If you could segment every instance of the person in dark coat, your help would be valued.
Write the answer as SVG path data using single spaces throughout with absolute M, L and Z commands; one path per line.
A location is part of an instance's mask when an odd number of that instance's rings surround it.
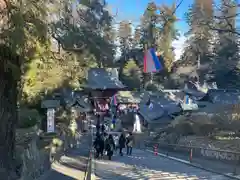
M 96 133 L 96 137 L 100 136 L 100 132 L 97 131 Z
M 99 132 L 100 132 L 100 120 L 98 120 L 96 126 L 96 131 Z
M 103 124 L 102 123 L 101 128 L 102 133 L 106 132 L 105 131 L 105 125 Z
M 131 155 L 132 153 L 133 143 L 133 139 L 134 141 L 132 133 L 130 132 L 127 138 L 126 139 L 127 151 L 127 155 Z
M 108 159 L 111 160 L 115 147 L 115 145 L 114 140 L 112 135 L 110 134 L 106 141 L 106 148 Z
M 101 127 L 100 126 L 100 116 L 101 115 L 97 114 L 96 127 L 97 131 L 99 132 Z
M 94 142 L 94 147 L 96 151 L 96 158 L 99 158 L 100 155 L 103 156 L 104 146 L 104 141 L 100 134 L 99 133 L 96 137 L 95 141 Z
M 119 138 L 119 144 L 118 142 L 119 146 L 119 153 L 122 157 L 123 155 L 123 151 L 122 153 L 123 148 L 125 148 L 126 141 L 125 134 L 124 136 L 123 132 Z
M 108 137 L 108 135 L 105 131 L 103 134 L 104 146 L 104 150 L 103 154 L 107 153 L 106 152 L 106 145 Z

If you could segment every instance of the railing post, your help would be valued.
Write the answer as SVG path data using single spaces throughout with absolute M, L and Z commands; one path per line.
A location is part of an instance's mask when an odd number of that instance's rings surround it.
M 167 152 L 166 151 L 166 156 L 169 156 L 169 147 L 168 146 L 166 147 L 165 148 Z
M 190 151 L 189 162 L 191 163 L 192 162 L 193 150 L 191 147 Z
M 158 148 L 156 143 L 154 146 L 154 153 L 157 157 L 158 153 Z
M 235 164 L 233 172 L 234 177 L 236 174 L 237 176 L 237 168 Z
M 240 163 L 240 159 L 238 159 L 235 164 L 234 167 L 233 171 L 233 175 L 235 175 L 236 177 L 237 173 L 237 168 Z

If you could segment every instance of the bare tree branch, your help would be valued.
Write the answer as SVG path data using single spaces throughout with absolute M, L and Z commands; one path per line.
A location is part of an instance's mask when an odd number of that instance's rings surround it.
M 173 15 L 174 15 L 179 7 L 180 7 L 184 0 L 181 0 L 176 7 L 172 14 Z
M 217 31 L 220 33 L 230 33 L 235 34 L 239 36 L 240 36 L 240 33 L 235 30 L 231 29 L 223 29 L 210 26 L 212 25 L 206 24 L 209 28 L 210 30 Z
M 216 19 L 229 19 L 234 18 L 239 15 L 240 15 L 240 13 L 236 13 L 235 15 L 227 16 L 212 16 Z

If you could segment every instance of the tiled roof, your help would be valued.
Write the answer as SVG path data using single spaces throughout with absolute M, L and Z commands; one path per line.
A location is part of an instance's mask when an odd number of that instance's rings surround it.
M 140 107 L 139 113 L 143 116 L 145 120 L 149 122 L 150 121 L 154 121 L 152 120 L 158 119 L 164 115 L 164 113 L 165 113 L 163 108 L 159 105 L 154 103 L 153 105 L 153 109 L 152 107 L 151 109 L 146 106 L 146 104 L 142 103 L 141 102 Z
M 214 89 L 210 89 L 208 92 L 209 99 L 215 104 L 217 103 L 224 104 L 239 104 L 240 102 L 240 91 L 236 90 L 228 90 Z
M 92 110 L 91 106 L 87 101 L 87 97 L 83 97 L 79 98 L 73 97 L 74 98 L 70 97 L 66 97 L 65 100 L 66 102 L 68 107 L 70 107 L 74 106 L 78 107 L 79 111 L 84 112 L 90 112 Z
M 140 103 L 141 99 L 141 94 L 140 92 L 128 91 L 120 91 L 116 94 L 117 100 L 120 103 L 138 103 L 136 104 Z
M 161 120 L 161 117 L 167 116 L 172 114 L 177 113 L 181 111 L 181 109 L 178 105 L 178 102 L 174 101 L 170 99 L 162 92 L 158 94 L 154 94 L 147 92 L 145 92 L 142 96 L 142 98 L 140 104 L 140 114 L 148 121 Z M 149 108 L 146 104 L 149 97 L 153 105 L 153 108 Z
M 60 106 L 60 100 L 43 100 L 41 104 L 41 107 L 44 108 L 56 108 Z
M 103 89 L 101 90 L 110 89 L 121 89 L 125 88 L 121 81 L 120 81 L 115 77 L 111 75 L 111 73 L 102 68 L 93 68 L 89 70 L 88 75 L 88 82 L 86 87 L 93 89 Z
M 207 94 L 199 91 L 195 88 L 191 88 L 187 91 L 183 89 L 181 90 L 163 90 L 160 92 L 134 92 L 127 91 L 119 94 L 121 95 L 122 100 L 129 101 L 139 103 L 140 108 L 139 112 L 147 122 L 152 123 L 165 123 L 165 121 L 171 121 L 170 115 L 181 113 L 182 109 L 178 104 L 183 101 L 186 94 L 191 94 L 190 96 L 198 105 L 199 109 L 193 112 L 196 112 L 194 113 L 215 114 L 221 111 L 228 111 L 229 107 L 224 105 L 239 104 L 240 102 L 240 91 L 234 90 L 209 89 Z M 150 109 L 146 104 L 149 98 L 149 96 L 154 108 Z M 206 96 L 207 98 L 201 99 Z

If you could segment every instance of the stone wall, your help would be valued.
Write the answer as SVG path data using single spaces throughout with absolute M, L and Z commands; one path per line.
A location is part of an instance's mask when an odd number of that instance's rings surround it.
M 216 140 L 218 139 L 212 139 L 208 137 L 202 136 L 183 136 L 185 137 L 180 137 L 178 142 L 176 142 L 180 145 L 189 146 L 189 145 L 203 148 L 214 149 L 229 151 L 240 151 L 240 139 L 222 139 Z
M 225 151 L 224 153 L 224 151 L 220 151 L 208 149 L 202 149 L 201 148 L 200 153 L 203 157 L 212 158 L 218 160 L 233 161 L 239 161 L 240 159 L 240 153 L 235 154 L 235 153 Z
M 21 172 L 21 176 L 20 180 L 32 180 L 37 178 L 38 177 L 50 168 L 49 153 L 42 151 L 44 150 L 39 150 L 37 146 L 37 140 L 35 137 L 34 140 L 33 138 L 26 149 L 24 149 L 20 150 L 21 156 L 20 156 L 22 161 Z
M 240 156 L 239 149 L 239 144 L 240 140 L 238 139 L 231 139 L 233 140 L 228 139 L 224 140 L 225 139 L 219 140 L 213 140 L 207 137 L 190 136 L 186 136 L 179 139 L 178 144 L 180 145 L 191 146 L 200 147 L 199 149 L 195 149 L 195 154 L 205 158 L 218 160 L 231 161 L 238 161 Z
M 134 141 L 134 146 L 137 148 L 143 148 L 144 146 L 144 141 L 147 139 L 148 135 L 145 131 L 145 134 L 144 132 L 142 133 L 133 133 Z
M 178 141 L 177 143 L 168 143 L 164 141 L 157 141 L 155 142 L 159 142 L 159 148 L 163 151 L 165 152 L 180 153 L 183 155 L 189 156 L 190 154 L 190 149 L 194 150 L 193 151 L 193 157 L 202 158 L 212 160 L 219 160 L 227 163 L 234 164 L 239 163 L 240 159 L 240 155 L 239 148 L 233 145 L 233 143 L 226 142 L 214 140 L 209 139 L 206 137 L 188 136 L 186 137 L 181 137 Z M 152 147 L 153 143 L 149 145 L 147 145 Z
M 22 146 L 18 147 L 17 153 L 20 158 L 21 164 L 19 169 L 21 177 L 19 180 L 31 180 L 36 179 L 39 177 L 51 167 L 51 163 L 54 161 L 58 161 L 63 154 L 67 149 L 75 147 L 78 144 L 77 137 L 80 134 L 72 134 L 72 132 L 66 127 L 61 126 L 60 128 L 58 125 L 57 132 L 57 137 L 53 138 L 50 146 L 52 147 L 47 150 L 42 149 L 40 150 L 37 146 L 37 141 L 39 141 L 39 137 L 36 133 L 36 135 L 32 137 L 28 144 L 23 147 Z

